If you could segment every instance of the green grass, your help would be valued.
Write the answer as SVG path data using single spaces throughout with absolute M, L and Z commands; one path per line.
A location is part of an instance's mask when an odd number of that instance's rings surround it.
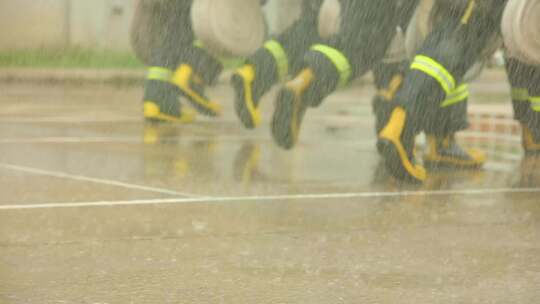
M 133 54 L 125 52 L 121 52 L 73 48 L 61 49 L 27 50 L 4 52 L 0 52 L 0 67 L 26 67 L 49 68 L 92 68 L 96 69 L 117 68 L 130 68 L 128 69 L 144 68 L 144 65 L 137 60 Z

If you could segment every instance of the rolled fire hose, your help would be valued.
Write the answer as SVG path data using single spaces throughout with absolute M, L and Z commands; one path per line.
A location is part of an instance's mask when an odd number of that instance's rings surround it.
M 208 50 L 217 55 L 226 57 L 247 56 L 255 52 L 263 44 L 266 33 L 266 26 L 262 9 L 259 0 L 194 0 L 192 7 L 191 14 L 193 29 L 196 36 Z
M 410 22 L 406 32 L 405 43 L 408 57 L 413 58 L 418 50 L 422 45 L 425 39 L 429 34 L 431 30 L 431 12 L 434 4 L 434 0 L 421 0 Z
M 341 5 L 339 0 L 325 0 L 322 4 L 319 15 L 318 22 L 318 31 L 321 38 L 328 38 L 333 35 L 339 33 L 341 20 Z
M 508 55 L 523 62 L 534 65 L 540 65 L 540 0 L 509 0 L 503 16 L 502 27 L 504 42 Z
M 398 28 L 395 36 L 387 50 L 385 56 L 383 60 L 384 63 L 395 63 L 402 62 L 407 60 L 407 54 L 405 44 L 405 39 L 404 34 L 401 28 Z
M 339 0 L 325 0 L 322 4 L 318 20 L 318 30 L 321 38 L 328 38 L 339 33 L 341 25 L 341 5 Z M 399 62 L 406 59 L 405 40 L 402 30 L 398 30 L 394 39 L 388 49 L 385 57 L 384 62 L 388 63 Z

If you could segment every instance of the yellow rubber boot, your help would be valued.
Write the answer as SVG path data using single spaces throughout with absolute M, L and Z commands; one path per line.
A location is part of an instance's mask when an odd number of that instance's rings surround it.
M 146 121 L 157 123 L 165 122 L 172 123 L 189 123 L 194 121 L 196 117 L 196 112 L 180 103 L 177 89 L 170 82 L 152 79 L 147 79 L 145 83 L 145 90 L 143 102 L 143 115 Z
M 384 85 L 386 87 L 379 90 L 373 98 L 372 101 L 372 109 L 375 116 L 375 126 L 376 134 L 379 134 L 382 130 L 387 124 L 391 114 L 396 105 L 394 101 L 395 96 L 397 92 L 401 87 L 403 82 L 403 74 L 397 73 L 390 79 L 388 83 Z M 395 69 L 397 68 L 389 64 L 387 65 L 389 69 Z
M 146 100 L 143 105 L 143 114 L 146 121 L 156 123 L 163 122 L 176 123 L 187 124 L 192 122 L 196 119 L 197 113 L 191 109 L 186 107 L 182 107 L 182 109 L 175 109 L 173 110 L 169 107 L 164 107 L 158 102 Z
M 279 93 L 275 105 L 275 109 L 272 120 L 272 134 L 275 141 L 279 146 L 285 149 L 293 149 L 298 140 L 302 120 L 309 105 L 307 100 L 305 100 L 305 96 L 315 78 L 314 72 L 310 69 L 304 69 L 296 78 L 286 83 Z
M 424 166 L 431 168 L 442 168 L 471 169 L 480 168 L 486 163 L 486 155 L 484 152 L 477 149 L 463 149 L 456 141 L 454 135 L 443 137 L 439 137 L 432 135 L 427 135 L 428 151 L 424 158 Z
M 231 84 L 235 92 L 235 110 L 238 118 L 245 127 L 249 129 L 254 129 L 261 123 L 261 114 L 258 108 L 259 102 L 255 97 L 254 91 L 255 71 L 255 67 L 252 65 L 245 65 L 234 72 L 234 73 L 231 79 Z
M 385 161 L 385 164 L 391 175 L 400 180 L 417 183 L 423 183 L 427 176 L 425 168 L 420 165 L 416 164 L 414 153 L 415 140 L 413 135 L 406 135 L 407 119 L 407 112 L 401 107 L 396 107 L 393 111 L 387 124 L 379 134 L 377 147 Z
M 204 93 L 205 84 L 199 76 L 197 76 L 192 67 L 187 64 L 181 64 L 174 73 L 172 79 L 172 83 L 176 85 L 194 108 L 202 114 L 209 116 L 219 116 L 222 111 L 221 105 L 209 99 Z

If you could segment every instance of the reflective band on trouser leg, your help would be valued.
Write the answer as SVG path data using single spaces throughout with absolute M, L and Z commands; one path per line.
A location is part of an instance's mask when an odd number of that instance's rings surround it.
M 166 68 L 160 67 L 149 67 L 148 70 L 147 74 L 146 79 L 150 80 L 154 80 L 168 82 L 170 81 L 173 75 L 172 71 Z
M 319 44 L 312 46 L 311 50 L 319 52 L 326 56 L 335 66 L 339 73 L 340 77 L 338 85 L 339 88 L 346 86 L 348 83 L 352 74 L 352 71 L 350 63 L 346 56 L 340 51 L 334 48 L 324 45 Z
M 436 80 L 441 86 L 447 95 L 451 95 L 455 91 L 456 87 L 456 83 L 454 78 L 448 71 L 445 67 L 433 59 L 429 57 L 422 55 L 417 55 L 411 65 L 411 70 L 418 70 L 430 76 Z
M 270 40 L 264 43 L 264 48 L 269 51 L 274 58 L 278 69 L 278 76 L 280 81 L 285 80 L 288 75 L 288 71 L 289 67 L 288 57 L 282 45 L 278 41 L 274 40 Z
M 448 97 L 442 102 L 441 106 L 442 108 L 451 106 L 461 102 L 464 102 L 469 96 L 469 88 L 468 84 L 463 84 L 459 86 L 450 94 L 446 96 Z
M 529 97 L 528 90 L 524 88 L 512 88 L 511 92 L 511 96 L 512 100 L 517 101 L 527 102 L 529 101 Z
M 528 98 L 531 103 L 531 109 L 536 112 L 540 112 L 540 96 L 532 96 Z

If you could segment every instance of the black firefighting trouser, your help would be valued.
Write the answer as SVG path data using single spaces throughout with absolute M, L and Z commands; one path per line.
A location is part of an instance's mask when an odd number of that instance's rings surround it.
M 514 118 L 523 125 L 529 128 L 535 138 L 540 138 L 540 66 L 529 65 L 512 58 L 507 58 L 506 63 L 506 68 L 512 91 L 512 99 L 514 111 Z
M 381 61 L 385 54 L 386 49 L 395 35 L 397 26 L 406 27 L 416 5 L 416 0 L 411 0 L 406 6 L 397 6 L 394 0 L 371 1 L 365 0 L 340 0 L 342 16 L 341 32 L 338 36 L 342 38 L 334 38 L 324 41 L 318 34 L 318 18 L 323 0 L 303 0 L 301 18 L 276 37 L 266 42 L 264 46 L 246 61 L 255 65 L 256 69 L 254 92 L 255 100 L 260 97 L 279 81 L 283 81 L 289 75 L 295 75 L 303 68 L 312 64 L 318 66 L 318 58 L 313 56 L 311 49 L 329 43 L 335 43 L 341 46 L 347 54 L 356 64 L 351 76 L 360 75 L 373 68 L 376 78 L 376 86 L 381 89 L 386 87 L 395 73 L 402 72 L 402 66 L 398 64 L 382 64 Z M 338 77 L 334 66 L 319 68 L 317 76 L 321 76 L 327 79 Z M 333 79 L 330 83 L 337 83 Z
M 316 41 L 304 47 L 305 52 L 301 63 L 296 70 L 303 68 L 309 68 L 313 70 L 316 76 L 315 83 L 311 86 L 315 91 L 312 106 L 318 106 L 323 99 L 338 88 L 344 86 L 352 79 L 363 74 L 372 69 L 384 58 L 386 51 L 395 35 L 397 27 L 408 23 L 417 4 L 415 0 L 406 1 L 384 0 L 373 1 L 369 0 L 340 0 L 342 9 L 340 33 L 330 38 Z
M 137 55 L 148 67 L 160 67 L 172 70 L 176 69 L 180 63 L 190 64 L 200 77 L 208 84 L 214 83 L 222 69 L 222 64 L 202 48 L 196 45 L 196 39 L 193 31 L 190 17 L 192 0 L 163 0 L 159 1 L 139 1 L 132 27 L 132 44 Z
M 422 130 L 430 134 L 445 135 L 459 130 L 467 126 L 465 112 L 467 104 L 463 103 L 457 107 L 444 108 L 443 104 L 450 96 L 459 97 L 463 78 L 466 73 L 481 56 L 486 44 L 497 34 L 500 27 L 500 23 L 506 0 L 462 0 L 458 1 L 440 0 L 436 3 L 434 15 L 436 22 L 433 30 L 414 59 L 407 74 L 403 85 L 396 97 L 396 102 L 405 108 L 413 125 L 412 132 L 416 133 Z
M 247 63 L 255 66 L 255 83 L 253 95 L 256 101 L 269 90 L 274 85 L 278 82 L 285 80 L 287 76 L 296 74 L 299 70 L 303 61 L 303 56 L 310 46 L 318 42 L 320 39 L 318 31 L 318 18 L 321 6 L 324 0 L 302 0 L 301 17 L 297 20 L 283 32 L 265 42 L 264 46 L 247 59 Z

